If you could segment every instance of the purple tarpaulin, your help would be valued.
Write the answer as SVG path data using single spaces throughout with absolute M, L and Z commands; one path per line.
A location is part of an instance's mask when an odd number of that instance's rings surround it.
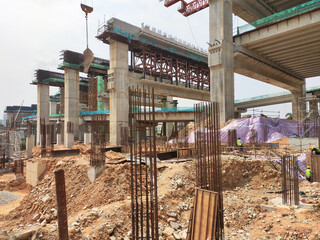
M 228 130 L 237 129 L 237 137 L 241 138 L 242 142 L 247 142 L 250 138 L 252 133 L 252 129 L 256 130 L 258 134 L 258 142 L 265 142 L 269 143 L 283 138 L 297 135 L 297 123 L 289 120 L 279 119 L 274 119 L 262 117 L 253 117 L 249 118 L 243 119 L 233 121 L 226 126 L 220 130 L 220 137 L 222 142 L 228 142 Z M 195 132 L 199 130 L 197 130 L 192 132 L 188 135 L 187 140 L 190 143 L 194 143 L 195 139 Z M 264 131 L 267 131 L 266 139 L 264 139 Z

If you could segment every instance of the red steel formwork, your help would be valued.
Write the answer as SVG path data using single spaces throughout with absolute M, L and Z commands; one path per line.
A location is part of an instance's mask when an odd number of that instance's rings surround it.
M 181 2 L 181 6 L 178 9 L 178 10 L 182 15 L 186 17 L 191 15 L 195 13 L 208 7 L 209 5 L 209 0 L 195 0 L 188 3 L 186 1 L 182 0 L 165 0 L 164 5 L 165 7 L 169 7 L 176 3 Z
M 192 88 L 204 90 L 209 90 L 210 82 L 209 69 L 206 63 L 202 63 L 196 62 L 190 59 L 185 58 L 178 55 L 168 53 L 155 48 L 150 47 L 142 45 L 137 49 L 136 47 L 132 52 L 132 70 L 136 72 L 140 72 L 153 77 L 159 77 L 161 82 L 164 79 L 170 80 L 171 84 L 178 85 L 182 85 L 188 88 Z

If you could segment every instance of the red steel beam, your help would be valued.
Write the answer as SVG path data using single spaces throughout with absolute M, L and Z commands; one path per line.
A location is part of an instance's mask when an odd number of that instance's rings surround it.
M 209 5 L 209 0 L 195 0 L 191 2 L 187 4 L 186 4 L 184 9 L 179 9 L 179 12 L 183 14 L 183 15 L 187 17 L 195 13 L 208 7 Z
M 182 0 L 165 0 L 164 5 L 165 7 L 169 7 Z

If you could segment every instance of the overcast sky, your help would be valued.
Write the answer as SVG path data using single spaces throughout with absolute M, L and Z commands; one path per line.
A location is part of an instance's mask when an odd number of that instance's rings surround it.
M 60 51 L 65 49 L 81 52 L 85 49 L 85 18 L 80 6 L 81 0 L 0 0 L 1 5 L 0 38 L 0 79 L 1 83 L 0 92 L 0 119 L 6 106 L 19 105 L 24 101 L 24 105 L 35 104 L 37 99 L 36 86 L 30 84 L 34 77 L 34 71 L 39 68 L 58 72 L 57 67 L 60 62 L 59 57 Z M 187 18 L 177 12 L 177 6 L 166 8 L 157 0 L 83 0 L 82 3 L 93 5 L 94 10 L 89 16 L 89 46 L 96 56 L 109 59 L 109 47 L 95 38 L 99 22 L 115 17 L 140 27 L 142 22 L 203 48 L 207 48 L 207 44 L 209 36 L 208 29 L 208 8 Z M 282 89 L 235 74 L 235 95 L 237 99 L 284 91 Z M 291 112 L 291 104 L 283 104 L 279 106 L 274 106 L 263 109 L 281 110 L 282 116 L 287 112 Z M 320 86 L 320 78 L 307 80 L 307 87 L 314 86 Z M 234 27 L 243 24 L 242 19 L 234 18 Z M 181 100 L 179 106 L 190 106 L 191 102 Z M 58 89 L 52 88 L 51 93 Z

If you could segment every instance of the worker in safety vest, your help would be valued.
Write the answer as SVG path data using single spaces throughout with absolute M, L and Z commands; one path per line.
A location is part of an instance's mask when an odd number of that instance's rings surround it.
M 238 147 L 239 147 L 242 152 L 243 150 L 243 145 L 241 139 L 242 138 L 238 138 L 236 142 L 237 146 Z
M 312 183 L 312 172 L 309 165 L 308 167 L 307 165 L 306 173 L 306 177 L 309 182 Z
M 320 155 L 320 149 L 315 147 L 309 147 L 309 149 L 311 152 L 311 154 Z

